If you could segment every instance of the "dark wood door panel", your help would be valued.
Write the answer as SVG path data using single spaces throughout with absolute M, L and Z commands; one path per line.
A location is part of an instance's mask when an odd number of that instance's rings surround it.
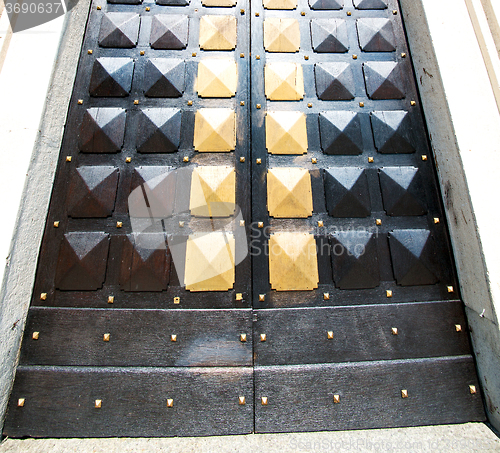
M 255 431 L 259 433 L 380 428 L 484 421 L 485 417 L 472 357 L 463 357 L 357 363 L 261 367 L 255 367 Z
M 451 356 L 467 354 L 471 351 L 462 303 L 458 302 L 446 302 L 326 308 L 282 309 L 259 310 L 254 328 L 254 338 L 255 364 L 259 366 L 270 365 L 293 365 L 313 363 L 326 363 L 349 362 Z M 263 333 L 266 337 L 265 341 L 260 341 Z
M 110 310 L 31 308 L 26 327 L 27 337 L 22 346 L 21 363 L 27 365 L 120 366 L 132 366 L 193 367 L 248 366 L 252 366 L 252 314 L 249 310 Z
M 10 437 L 129 437 L 142 437 L 245 434 L 253 431 L 253 368 L 97 368 L 75 367 L 30 367 L 20 366 L 17 371 L 15 387 L 11 396 L 4 433 Z M 240 404 L 240 397 L 245 397 L 245 404 Z M 25 399 L 20 407 L 19 399 Z

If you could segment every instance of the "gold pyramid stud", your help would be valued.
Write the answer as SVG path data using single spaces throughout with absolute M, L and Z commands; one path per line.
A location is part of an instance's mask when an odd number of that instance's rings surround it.
M 40 332 L 36 331 L 32 333 L 32 339 L 34 340 L 38 340 L 39 338 L 39 333 Z
M 461 332 L 462 330 L 462 326 L 460 324 L 456 324 L 455 327 L 456 332 Z
M 190 291 L 226 291 L 233 288 L 235 279 L 235 240 L 233 234 L 220 231 L 216 231 L 207 234 L 203 233 L 195 233 L 189 236 L 186 244 L 185 281 L 186 289 Z
M 470 394 L 475 394 L 477 393 L 476 386 L 474 385 L 469 385 L 469 390 Z
M 269 216 L 277 218 L 306 218 L 312 216 L 313 206 L 312 197 L 311 178 L 308 170 L 303 168 L 291 167 L 276 167 L 268 170 L 267 177 L 267 188 L 268 206 Z
M 198 65 L 197 91 L 200 97 L 219 98 L 228 98 L 234 96 L 236 92 L 237 82 L 237 63 L 232 59 L 213 58 L 201 60 Z
M 191 180 L 190 202 L 189 206 L 191 215 L 199 217 L 227 217 L 233 215 L 235 210 L 235 171 L 233 167 L 225 166 L 199 166 L 193 169 Z
M 96 399 L 95 402 L 95 408 L 101 408 L 102 406 L 102 400 L 98 399 Z
M 274 154 L 303 154 L 307 153 L 308 145 L 306 122 L 306 117 L 304 113 L 296 111 L 269 111 L 266 115 L 266 147 L 269 153 Z
M 268 398 L 266 397 L 262 397 L 261 399 L 261 403 L 263 406 L 267 406 L 268 404 Z
M 103 341 L 105 342 L 109 342 L 110 340 L 110 335 L 109 333 L 105 333 L 103 336 Z
M 167 399 L 167 407 L 172 408 L 174 404 L 174 400 L 172 399 Z
M 299 23 L 297 19 L 273 18 L 268 18 L 264 20 L 264 48 L 269 52 L 297 52 L 300 48 L 300 34 Z
M 41 293 L 40 298 L 40 300 L 46 300 L 47 298 L 47 293 Z
M 269 9 L 288 10 L 292 10 L 296 8 L 297 6 L 297 0 L 263 0 L 263 4 L 264 8 Z
M 208 50 L 232 50 L 236 47 L 237 33 L 237 25 L 236 18 L 231 15 L 204 15 L 200 18 L 199 39 L 199 45 L 201 49 Z
M 340 403 L 340 396 L 336 394 L 336 395 L 333 396 L 333 402 L 336 404 Z
M 453 286 L 447 286 L 447 292 L 449 293 L 453 293 L 454 291 L 454 290 Z
M 327 337 L 328 339 L 332 339 L 334 338 L 334 334 L 333 331 L 328 331 L 327 333 Z
M 240 334 L 240 341 L 242 342 L 246 342 L 247 340 L 247 335 L 245 334 Z
M 56 229 L 57 228 L 59 227 L 60 223 L 59 221 L 54 221 L 53 225 Z
M 388 298 L 392 298 L 393 294 L 392 290 L 386 290 L 386 297 Z
M 177 342 L 177 336 L 176 334 L 172 334 L 171 337 L 171 342 Z
M 394 327 L 390 329 L 392 330 L 391 331 L 392 335 L 398 335 L 398 328 Z
M 234 150 L 236 145 L 235 116 L 234 110 L 227 108 L 204 108 L 197 110 L 195 115 L 194 138 L 194 149 L 201 152 L 228 152 Z
M 401 390 L 401 397 L 404 398 L 408 398 L 408 391 L 406 389 L 402 389 L 404 390 Z
M 25 398 L 19 398 L 17 404 L 18 407 L 24 407 L 25 403 Z
M 260 334 L 260 341 L 262 342 L 266 342 L 267 338 L 267 335 L 265 334 Z
M 330 298 L 330 294 L 328 293 L 324 293 L 323 295 L 323 299 L 325 300 L 329 300 Z
M 202 5 L 206 7 L 232 7 L 236 5 L 236 0 L 202 0 Z
M 246 398 L 244 396 L 240 396 L 239 399 L 239 405 L 245 405 L 246 403 Z
M 309 290 L 317 289 L 319 281 L 316 248 L 316 242 L 313 235 L 308 233 L 294 232 L 279 232 L 271 235 L 269 241 L 269 273 L 271 288 L 278 291 Z
M 265 300 L 265 294 L 259 294 L 259 302 L 264 302 Z
M 114 296 L 108 296 L 108 301 L 107 299 L 108 304 L 113 304 L 114 302 Z
M 304 87 L 302 65 L 296 63 L 280 62 L 266 63 L 264 70 L 265 80 L 265 93 L 268 100 L 301 100 L 304 95 Z

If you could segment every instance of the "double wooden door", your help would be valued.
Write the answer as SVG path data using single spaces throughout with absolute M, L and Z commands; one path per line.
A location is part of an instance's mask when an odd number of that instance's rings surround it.
M 436 179 L 397 0 L 245 0 L 112 0 L 93 0 L 68 116 L 21 354 L 4 430 L 8 436 L 146 436 L 201 435 L 388 427 L 484 420 L 483 408 Z

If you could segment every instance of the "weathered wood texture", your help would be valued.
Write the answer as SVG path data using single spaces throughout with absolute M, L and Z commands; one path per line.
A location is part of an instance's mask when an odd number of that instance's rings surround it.
M 473 358 L 469 356 L 464 357 L 372 362 L 349 364 L 333 364 L 263 367 L 255 367 L 255 431 L 259 433 L 380 428 L 468 422 L 486 420 L 480 393 L 471 394 L 469 385 L 474 385 L 479 390 Z M 268 397 L 265 407 L 261 402 L 261 397 Z M 402 390 L 407 390 L 408 398 L 402 398 Z M 334 403 L 334 395 L 339 395 L 339 403 Z
M 67 309 L 39 308 L 32 307 L 30 311 L 26 327 L 26 336 L 22 346 L 21 364 L 28 365 L 120 366 L 161 366 L 165 367 L 196 366 L 218 367 L 223 366 L 252 366 L 252 314 L 250 310 L 153 310 Z M 241 341 L 240 334 L 246 334 L 246 342 Z M 33 332 L 38 332 L 38 340 L 33 340 Z M 109 341 L 103 341 L 104 334 L 109 334 Z M 173 342 L 171 335 L 177 335 Z
M 104 368 L 66 367 L 21 367 L 17 370 L 16 385 L 11 397 L 4 433 L 11 437 L 100 437 L 210 435 L 246 434 L 253 431 L 253 372 L 252 368 Z M 246 397 L 246 405 L 239 405 L 239 396 Z M 24 407 L 18 407 L 18 398 L 25 398 Z M 95 408 L 95 400 L 102 400 L 101 408 Z M 168 399 L 173 399 L 173 407 L 168 407 Z
M 470 346 L 466 323 L 461 302 L 428 303 L 322 308 L 258 310 L 257 321 L 254 325 L 254 356 L 256 365 L 294 365 L 298 364 L 348 362 L 449 356 L 470 354 Z M 260 334 L 266 334 L 266 342 L 260 342 Z M 457 324 L 462 331 L 457 331 Z M 327 338 L 330 331 L 332 338 Z

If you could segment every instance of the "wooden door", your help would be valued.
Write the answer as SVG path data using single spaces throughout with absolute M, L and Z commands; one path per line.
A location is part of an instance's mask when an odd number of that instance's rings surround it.
M 397 0 L 254 0 L 159 0 L 154 2 L 95 0 L 92 4 L 70 108 L 18 368 L 5 427 L 8 436 L 162 436 L 232 434 L 404 426 L 484 420 L 484 413 L 434 168 Z

